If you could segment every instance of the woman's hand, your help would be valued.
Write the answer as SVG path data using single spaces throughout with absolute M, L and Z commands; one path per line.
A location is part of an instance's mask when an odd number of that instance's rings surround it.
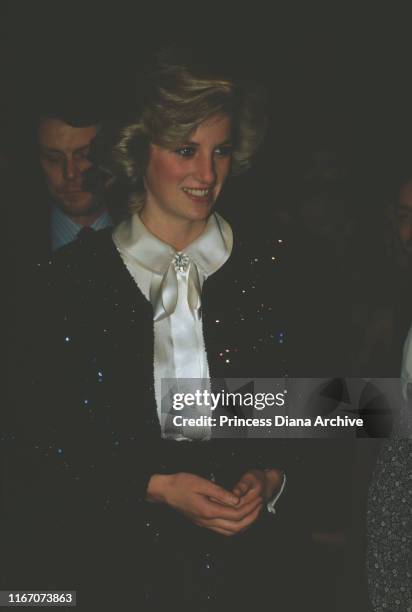
M 170 475 L 153 475 L 149 482 L 147 496 L 148 501 L 165 503 L 184 515 L 195 524 L 226 536 L 231 536 L 240 533 L 249 527 L 259 515 L 263 502 L 262 496 L 256 495 L 245 496 L 228 491 L 222 487 L 204 478 L 188 473 L 178 473 Z M 249 484 L 249 479 L 245 477 L 254 472 L 249 472 L 238 482 L 242 489 Z
M 245 473 L 236 484 L 233 489 L 232 493 L 240 498 L 239 507 L 249 503 L 253 500 L 259 499 L 262 503 L 271 499 L 275 493 L 279 490 L 282 484 L 282 471 L 275 469 L 269 469 L 264 471 L 260 470 L 251 470 Z

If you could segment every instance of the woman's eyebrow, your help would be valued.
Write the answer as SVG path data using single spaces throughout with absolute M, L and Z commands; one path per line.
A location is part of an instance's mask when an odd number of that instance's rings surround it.
M 216 146 L 231 145 L 232 143 L 232 139 L 229 138 L 224 141 L 216 143 L 215 147 Z M 183 142 L 183 146 L 198 146 L 201 144 L 195 141 L 188 141 L 184 143 Z

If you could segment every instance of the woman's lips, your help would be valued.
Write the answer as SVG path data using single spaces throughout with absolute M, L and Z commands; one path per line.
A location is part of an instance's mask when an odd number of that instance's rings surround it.
M 185 194 L 193 201 L 200 203 L 210 203 L 213 198 L 213 190 L 210 188 L 203 189 L 197 188 L 191 188 L 183 187 L 182 189 Z

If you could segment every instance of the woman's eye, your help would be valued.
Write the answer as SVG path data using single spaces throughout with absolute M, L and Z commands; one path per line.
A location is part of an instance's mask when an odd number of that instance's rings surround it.
M 195 151 L 194 147 L 186 146 L 178 149 L 174 152 L 183 157 L 190 157 L 194 155 Z
M 217 147 L 215 150 L 215 154 L 220 157 L 227 157 L 231 155 L 232 155 L 232 150 L 233 152 L 232 146 L 228 145 L 224 145 L 224 146 Z

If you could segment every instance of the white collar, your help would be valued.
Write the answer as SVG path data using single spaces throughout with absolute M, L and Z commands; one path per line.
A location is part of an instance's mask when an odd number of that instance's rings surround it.
M 209 276 L 219 269 L 229 259 L 233 245 L 233 234 L 230 226 L 219 214 L 215 213 L 209 217 L 204 231 L 198 238 L 182 251 L 178 251 L 155 236 L 147 229 L 137 214 L 120 223 L 113 232 L 113 239 L 118 249 L 126 252 L 130 255 L 144 268 L 159 274 L 164 274 L 177 253 L 184 253 L 195 263 L 199 270 L 205 277 Z
M 230 256 L 233 245 L 233 234 L 229 225 L 219 214 L 215 213 L 209 217 L 204 232 L 184 250 L 179 252 L 153 235 L 146 227 L 137 214 L 119 224 L 113 232 L 113 241 L 120 252 L 132 257 L 139 266 L 153 273 L 150 291 L 150 300 L 154 309 L 154 319 L 159 320 L 174 313 L 177 301 L 177 279 L 178 261 L 189 261 L 188 300 L 191 309 L 199 314 L 201 285 L 204 280 L 223 266 Z

